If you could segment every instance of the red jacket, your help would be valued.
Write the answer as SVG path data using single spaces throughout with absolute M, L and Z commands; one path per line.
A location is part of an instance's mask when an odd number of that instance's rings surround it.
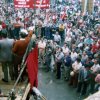
M 2 28 L 5 29 L 6 27 L 6 25 L 3 21 L 2 23 Z
M 96 53 L 98 49 L 98 47 L 95 43 L 94 45 L 93 43 L 91 51 L 94 53 Z
M 12 47 L 12 52 L 18 56 L 23 56 L 25 53 L 27 47 L 32 35 L 32 32 L 30 32 L 28 36 L 23 40 L 17 40 L 14 44 L 13 49 Z

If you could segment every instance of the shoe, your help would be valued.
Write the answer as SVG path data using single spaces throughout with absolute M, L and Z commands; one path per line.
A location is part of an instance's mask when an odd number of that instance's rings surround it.
M 9 82 L 7 80 L 3 79 L 1 80 L 4 82 Z

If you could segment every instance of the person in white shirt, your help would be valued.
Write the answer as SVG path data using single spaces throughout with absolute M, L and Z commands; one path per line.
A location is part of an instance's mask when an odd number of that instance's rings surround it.
M 70 47 L 72 39 L 71 35 L 69 34 L 70 35 L 66 35 L 65 39 L 65 43 L 69 44 L 68 45 L 68 47 Z
M 91 73 L 90 82 L 89 86 L 90 84 L 90 90 L 89 88 L 90 93 L 94 93 L 95 87 L 95 79 L 96 75 L 100 72 L 100 66 L 97 59 L 94 59 L 94 64 L 91 68 Z
M 70 50 L 69 49 L 67 46 L 66 42 L 62 48 L 64 55 L 68 55 Z
M 97 59 L 94 59 L 94 64 L 91 68 L 92 72 L 94 73 L 98 73 L 100 70 L 100 66 Z
M 56 55 L 55 53 L 55 58 L 57 70 L 57 79 L 60 79 L 61 77 L 61 66 L 63 62 L 64 56 L 63 51 L 62 53 L 62 48 L 58 47 L 57 50 Z
M 71 38 L 72 39 L 70 34 L 68 35 L 66 35 L 65 40 L 66 43 L 71 42 Z
M 68 35 L 72 36 L 72 34 L 71 29 L 68 29 L 65 35 L 67 35 L 68 37 Z
M 78 76 L 79 70 L 83 67 L 81 61 L 80 57 L 79 59 L 78 57 L 77 59 L 72 65 L 72 72 L 74 73 L 71 77 L 70 75 L 70 80 L 69 85 L 73 85 L 73 87 L 77 87 L 78 81 Z
M 74 48 L 71 53 L 71 58 L 73 63 L 76 59 L 77 59 L 78 55 L 75 51 Z
M 88 56 L 85 51 L 82 53 L 82 59 L 81 60 L 82 64 L 85 64 L 86 60 L 87 62 Z
M 56 44 L 60 44 L 61 42 L 61 37 L 57 31 L 56 34 L 53 34 L 54 38 L 54 41 L 58 43 Z
M 42 39 L 38 42 L 39 54 L 39 59 L 42 59 L 43 62 L 44 59 L 44 55 L 46 46 L 46 42 Z
M 81 63 L 79 58 L 77 58 L 77 59 L 72 65 L 73 70 L 74 72 L 78 72 L 81 67 L 82 67 L 82 63 Z

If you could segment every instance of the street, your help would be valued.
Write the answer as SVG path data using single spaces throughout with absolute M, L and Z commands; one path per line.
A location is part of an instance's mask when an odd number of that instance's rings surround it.
M 49 72 L 45 72 L 44 69 L 40 69 L 39 72 L 39 88 L 41 92 L 46 98 L 47 100 L 84 100 L 81 98 L 82 99 L 79 98 L 79 94 L 76 93 L 76 89 L 75 89 L 72 87 L 68 86 L 68 83 L 65 81 L 64 81 L 63 77 L 61 80 L 57 80 L 55 77 L 54 73 Z
M 39 68 L 38 79 L 39 80 L 38 84 L 38 88 L 42 94 L 46 97 L 46 100 L 84 100 L 81 98 L 79 98 L 79 94 L 76 93 L 76 89 L 75 89 L 72 87 L 68 86 L 68 84 L 65 80 L 64 82 L 63 76 L 62 79 L 59 80 L 55 78 L 55 74 L 50 72 L 45 72 L 45 69 L 43 68 Z M 5 83 L 1 81 L 0 82 L 0 88 L 1 88 L 3 93 L 6 94 L 12 89 L 14 82 Z M 16 88 L 18 89 L 16 90 L 20 89 L 21 86 L 22 88 L 23 84 L 21 83 L 20 82 Z M 3 75 L 1 71 L 1 66 L 0 68 L 0 72 L 1 76 Z M 33 99 L 34 98 L 30 99 L 33 100 Z

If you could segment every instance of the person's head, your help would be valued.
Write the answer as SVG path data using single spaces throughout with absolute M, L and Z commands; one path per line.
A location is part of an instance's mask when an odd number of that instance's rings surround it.
M 67 43 L 64 43 L 64 47 L 67 47 Z
M 72 49 L 73 54 L 75 51 L 75 49 Z
M 21 29 L 20 34 L 20 38 L 25 38 L 28 34 L 27 30 L 23 29 Z
M 61 23 L 61 26 L 63 26 L 63 23 Z
M 83 53 L 84 57 L 86 54 L 85 50 Z
M 90 64 L 85 64 L 84 66 L 86 70 L 89 70 L 91 68 Z
M 56 51 L 59 51 L 59 46 L 57 46 L 56 49 Z
M 88 38 L 91 39 L 91 35 L 89 35 Z
M 58 31 L 56 31 L 56 35 L 59 35 Z
M 92 56 L 89 56 L 88 59 L 88 61 L 92 61 L 93 57 L 92 59 Z
M 81 59 L 79 57 L 75 60 L 79 63 L 81 62 Z
M 28 35 L 22 32 L 20 34 L 20 38 L 24 38 Z
M 59 47 L 59 52 L 62 52 L 63 51 L 61 47 Z
M 68 53 L 70 57 L 71 53 L 71 52 Z
M 3 37 L 1 38 L 7 38 L 7 31 L 6 30 L 2 30 L 1 36 Z
M 51 43 L 49 39 L 47 42 L 48 45 Z
M 93 41 L 93 44 L 96 45 L 97 41 Z
M 94 64 L 98 64 L 98 59 L 94 59 Z
M 41 42 L 45 41 L 43 40 L 45 39 L 41 38 Z

